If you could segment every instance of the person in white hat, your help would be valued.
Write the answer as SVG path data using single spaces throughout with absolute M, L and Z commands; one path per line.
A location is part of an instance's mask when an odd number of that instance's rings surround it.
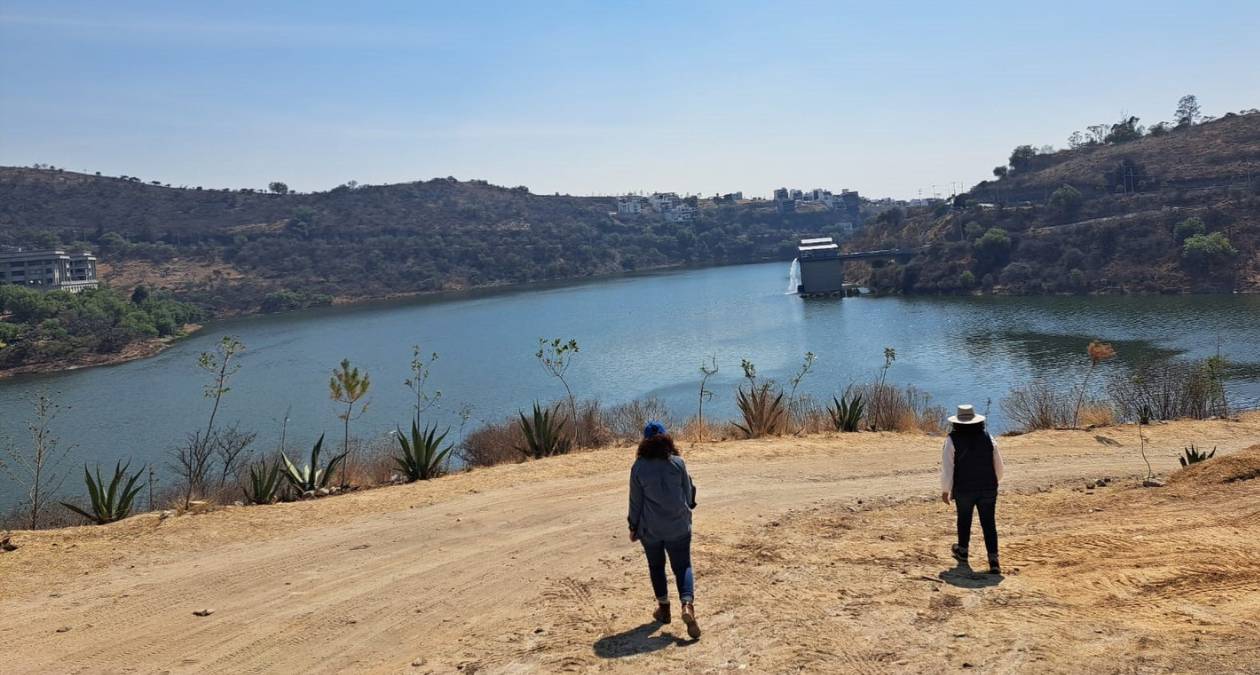
M 942 500 L 947 504 L 953 499 L 957 514 L 957 543 L 951 546 L 952 555 L 961 564 L 968 564 L 969 545 L 973 510 L 978 512 L 988 557 L 989 573 L 1000 574 L 995 510 L 999 483 L 1003 475 L 1004 467 L 1001 455 L 993 438 L 985 429 L 985 416 L 976 414 L 972 405 L 958 405 L 957 414 L 948 418 L 952 428 L 944 444 L 941 469 Z

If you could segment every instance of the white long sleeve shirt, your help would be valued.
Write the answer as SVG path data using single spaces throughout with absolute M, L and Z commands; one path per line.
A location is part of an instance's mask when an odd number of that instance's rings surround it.
M 953 493 L 955 449 L 951 438 L 947 437 L 943 449 L 941 469 L 941 488 L 943 493 Z M 1002 480 L 1004 468 L 1003 460 L 995 439 L 990 435 L 993 446 L 993 465 L 996 476 L 999 482 Z

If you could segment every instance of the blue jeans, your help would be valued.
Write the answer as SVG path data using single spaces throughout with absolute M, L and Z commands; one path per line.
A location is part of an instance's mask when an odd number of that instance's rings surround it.
M 675 577 L 681 602 L 685 604 L 693 602 L 694 590 L 694 576 L 692 568 L 690 551 L 691 535 L 689 534 L 682 538 L 670 542 L 641 540 L 648 562 L 651 582 L 657 601 L 661 604 L 669 604 L 668 587 L 665 569 L 667 555 Z

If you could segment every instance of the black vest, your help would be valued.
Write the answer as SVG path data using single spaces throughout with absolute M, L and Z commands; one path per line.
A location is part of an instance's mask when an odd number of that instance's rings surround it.
M 954 430 L 949 435 L 954 447 L 954 493 L 971 492 L 997 489 L 998 483 L 993 460 L 994 447 L 990 437 L 982 424 L 965 431 Z

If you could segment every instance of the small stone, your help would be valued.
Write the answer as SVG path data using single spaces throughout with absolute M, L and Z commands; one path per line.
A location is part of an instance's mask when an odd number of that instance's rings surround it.
M 172 510 L 164 510 L 160 512 L 159 517 L 160 520 L 164 520 L 171 517 L 175 515 L 175 512 Z
M 424 666 L 428 661 L 424 658 L 417 658 L 411 662 L 411 667 L 420 667 Z
M 207 617 L 213 614 L 215 610 L 210 608 L 206 608 L 193 611 L 193 615 L 200 617 Z
M 57 634 L 58 633 L 65 633 L 70 631 L 71 627 L 67 626 L 63 626 L 56 629 Z
M 544 629 L 541 627 L 539 627 L 534 630 L 535 635 L 536 634 L 540 634 L 544 632 Z
M 1144 487 L 1149 487 L 1156 488 L 1165 486 L 1165 484 L 1162 480 L 1151 477 L 1143 480 L 1142 485 Z

